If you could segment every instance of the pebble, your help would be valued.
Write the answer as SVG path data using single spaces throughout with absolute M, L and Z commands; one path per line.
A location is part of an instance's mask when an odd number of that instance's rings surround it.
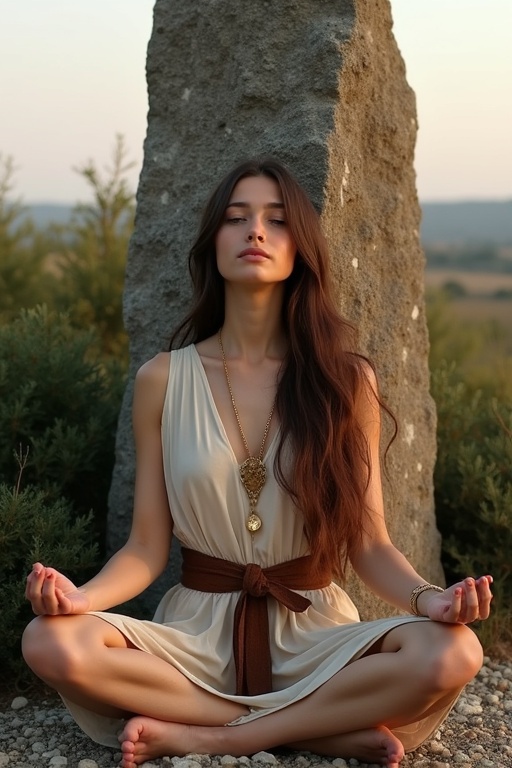
M 11 703 L 11 709 L 15 710 L 19 710 L 23 708 L 28 705 L 28 701 L 25 697 L 19 696 L 13 699 Z
M 260 751 L 252 756 L 252 761 L 256 763 L 268 765 L 277 765 L 278 761 L 274 755 L 264 751 Z
M 476 678 L 463 692 L 448 718 L 416 752 L 407 754 L 399 768 L 512 768 L 512 662 L 498 662 L 486 658 L 485 665 Z M 118 749 L 112 750 L 94 743 L 80 731 L 65 708 L 54 701 L 31 701 L 17 695 L 0 715 L 0 768 L 112 768 L 120 763 L 121 756 Z M 167 757 L 142 764 L 144 768 L 376 768 L 355 760 L 331 759 L 307 753 L 273 754 L 264 750 L 251 757 L 211 756 L 190 754 L 185 757 Z

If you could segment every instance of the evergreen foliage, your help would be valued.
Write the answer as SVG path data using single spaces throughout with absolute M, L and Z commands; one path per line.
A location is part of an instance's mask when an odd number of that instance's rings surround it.
M 60 273 L 56 303 L 59 309 L 69 312 L 71 323 L 78 328 L 87 328 L 93 326 L 98 330 L 101 354 L 116 355 L 118 360 L 128 361 L 127 337 L 123 325 L 122 300 L 127 250 L 134 223 L 134 196 L 127 186 L 125 174 L 134 164 L 126 162 L 126 151 L 122 137 L 118 135 L 114 151 L 112 167 L 107 170 L 107 177 L 103 177 L 92 160 L 77 170 L 89 185 L 93 194 L 93 203 L 76 205 L 71 226 L 62 228 L 62 239 L 59 252 L 53 256 Z
M 114 356 L 127 367 L 128 360 L 128 342 L 123 323 L 122 300 L 127 250 L 134 223 L 134 194 L 128 187 L 125 174 L 134 164 L 127 161 L 127 153 L 122 136 L 117 136 L 111 165 L 103 175 L 92 160 L 75 169 L 83 178 L 92 192 L 92 203 L 76 205 L 71 222 L 65 225 L 53 225 L 39 231 L 26 216 L 22 204 L 10 198 L 14 168 L 12 160 L 0 158 L 0 324 L 11 321 L 22 308 L 32 308 L 44 302 L 49 308 L 68 313 L 71 324 L 76 328 L 97 328 L 95 340 L 98 354 Z
M 95 513 L 95 528 L 98 535 L 104 531 L 108 492 L 113 467 L 115 434 L 125 376 L 116 362 L 100 362 L 91 352 L 98 345 L 95 332 L 78 330 L 71 327 L 66 316 L 40 307 L 31 310 L 23 310 L 17 319 L 0 328 L 0 481 L 11 487 L 16 481 L 18 467 L 15 452 L 28 453 L 24 474 L 24 481 L 45 491 L 51 500 L 63 496 L 71 501 L 77 514 L 85 514 L 92 508 Z
M 53 277 L 45 269 L 46 252 L 43 235 L 36 230 L 30 220 L 24 216 L 24 208 L 18 200 L 13 200 L 9 197 L 13 187 L 14 164 L 11 157 L 4 158 L 0 153 L 0 322 L 9 322 L 23 307 L 32 306 L 46 300 L 51 296 Z
M 486 329 L 475 335 L 475 329 L 461 328 L 443 302 L 430 302 L 432 393 L 437 405 L 438 419 L 438 454 L 434 477 L 437 523 L 442 536 L 442 555 L 448 581 L 452 582 L 466 575 L 494 575 L 494 597 L 491 619 L 481 625 L 479 631 L 486 649 L 498 649 L 500 645 L 512 643 L 512 427 L 512 379 L 500 376 L 497 364 L 490 368 L 485 364 L 478 366 L 477 362 L 485 353 Z M 458 356 L 448 359 L 447 351 L 458 349 Z M 445 329 L 444 335 L 438 332 L 441 327 Z
M 30 605 L 24 597 L 26 577 L 35 562 L 42 561 L 62 570 L 72 579 L 82 582 L 88 577 L 98 560 L 98 549 L 96 544 L 91 543 L 92 537 L 91 531 L 92 513 L 77 517 L 69 502 L 63 499 L 52 500 L 44 491 L 31 486 L 20 491 L 19 480 L 14 487 L 0 483 L 0 604 L 3 608 L 0 612 L 0 667 L 4 680 L 11 678 L 28 678 L 28 671 L 22 659 L 20 643 L 23 630 L 33 616 Z

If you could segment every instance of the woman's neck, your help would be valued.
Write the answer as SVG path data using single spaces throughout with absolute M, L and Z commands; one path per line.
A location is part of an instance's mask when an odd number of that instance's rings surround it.
M 227 357 L 243 359 L 255 363 L 269 357 L 282 359 L 286 352 L 288 344 L 282 321 L 282 291 L 264 292 L 245 292 L 232 291 L 227 287 L 225 301 L 225 316 L 222 332 L 222 338 Z

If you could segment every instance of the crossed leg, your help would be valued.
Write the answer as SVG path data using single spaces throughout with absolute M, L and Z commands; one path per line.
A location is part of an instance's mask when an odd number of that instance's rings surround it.
M 346 666 L 309 696 L 283 709 L 247 723 L 229 727 L 223 726 L 248 712 L 246 708 L 201 689 L 166 662 L 133 648 L 118 630 L 97 617 L 96 616 L 44 617 L 35 620 L 27 629 L 24 639 L 24 655 L 32 669 L 67 698 L 99 714 L 129 717 L 120 739 L 123 755 L 122 768 L 134 768 L 149 759 L 167 754 L 182 755 L 190 752 L 239 756 L 285 744 L 293 748 L 363 760 L 397 768 L 405 751 L 391 729 L 413 722 L 446 705 L 477 672 L 482 662 L 481 648 L 473 632 L 463 626 L 427 622 L 404 624 L 390 631 L 363 657 Z

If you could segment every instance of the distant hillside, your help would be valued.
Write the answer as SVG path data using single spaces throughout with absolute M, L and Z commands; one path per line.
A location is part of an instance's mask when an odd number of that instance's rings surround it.
M 501 245 L 512 245 L 512 200 L 508 201 L 483 201 L 423 203 L 421 233 L 422 243 L 458 243 L 477 242 Z M 44 227 L 51 222 L 66 223 L 69 219 L 74 206 L 61 204 L 35 204 L 26 206 L 27 212 L 33 219 L 37 226 Z
M 44 228 L 51 223 L 62 224 L 66 224 L 69 220 L 74 206 L 63 204 L 34 204 L 25 206 L 26 213 L 33 221 L 38 228 Z
M 454 243 L 481 242 L 502 245 L 512 245 L 512 199 L 508 201 L 482 201 L 431 203 L 425 203 L 421 205 L 423 215 L 421 229 L 421 239 L 424 244 L 437 242 Z

